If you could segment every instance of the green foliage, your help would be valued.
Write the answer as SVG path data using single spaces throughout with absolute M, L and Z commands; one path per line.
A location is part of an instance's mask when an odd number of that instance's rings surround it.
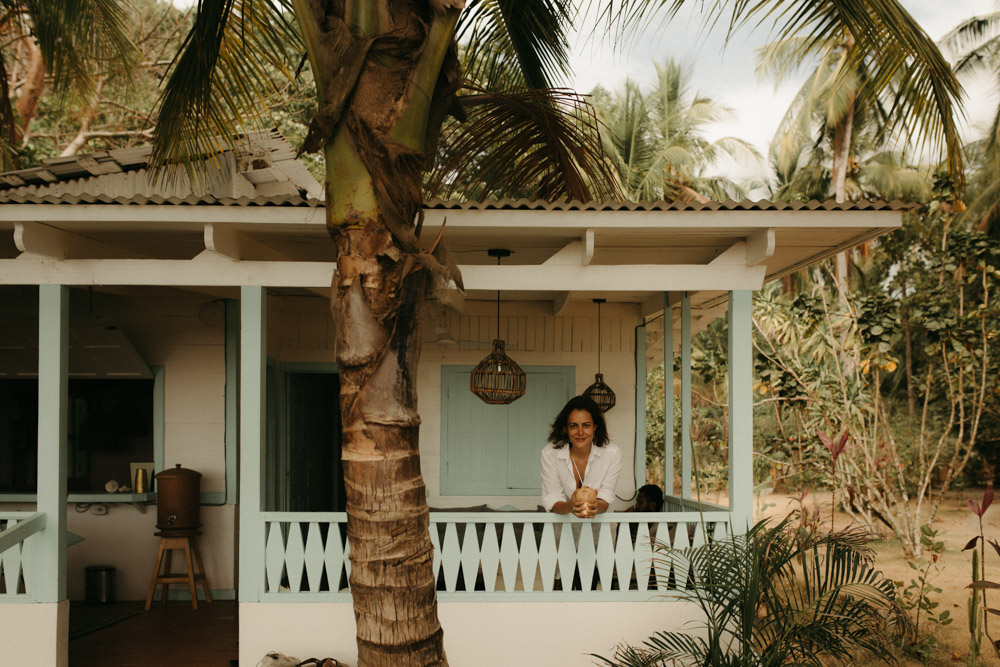
M 788 519 L 774 525 L 761 520 L 747 533 L 682 551 L 658 543 L 659 569 L 690 565 L 691 579 L 698 585 L 678 590 L 679 598 L 698 604 L 706 619 L 694 632 L 659 631 L 639 646 L 620 645 L 611 659 L 599 656 L 606 665 L 628 667 L 679 664 L 726 666 L 825 665 L 831 660 L 852 663 L 865 656 L 885 663 L 894 663 L 893 642 L 907 628 L 907 618 L 894 599 L 893 584 L 873 568 L 869 537 L 857 531 L 823 535 L 807 530 L 801 530 Z
M 921 659 L 927 659 L 938 645 L 934 631 L 935 627 L 945 626 L 953 622 L 949 610 L 939 610 L 940 602 L 934 598 L 942 593 L 942 589 L 932 584 L 931 580 L 942 571 L 937 562 L 945 550 L 944 542 L 937 539 L 940 535 L 939 531 L 926 524 L 921 529 L 921 542 L 926 558 L 921 561 L 907 560 L 908 566 L 917 573 L 904 589 L 902 582 L 896 582 L 899 605 L 914 616 L 910 632 L 899 645 L 907 653 Z M 922 633 L 925 623 L 928 627 L 926 632 Z
M 706 126 L 732 112 L 703 94 L 691 92 L 691 69 L 668 57 L 662 64 L 655 63 L 657 78 L 653 89 L 644 93 L 634 81 L 627 79 L 619 90 L 610 92 L 598 86 L 591 94 L 600 124 L 603 145 L 620 183 L 620 188 L 626 199 L 637 201 L 712 199 L 741 199 L 746 193 L 742 186 L 724 177 L 709 174 L 709 169 L 723 158 L 756 159 L 756 151 L 747 142 L 730 137 L 709 141 L 704 137 Z

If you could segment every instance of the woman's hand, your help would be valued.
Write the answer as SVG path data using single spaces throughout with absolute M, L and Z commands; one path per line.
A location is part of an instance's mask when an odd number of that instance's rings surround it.
M 598 513 L 598 505 L 597 501 L 588 501 L 580 498 L 579 489 L 573 492 L 570 502 L 572 509 L 572 513 L 579 518 L 587 519 L 592 518 Z

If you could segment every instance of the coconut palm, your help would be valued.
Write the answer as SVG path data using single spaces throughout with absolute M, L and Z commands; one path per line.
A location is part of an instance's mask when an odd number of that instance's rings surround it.
M 678 597 L 697 604 L 705 616 L 704 624 L 693 633 L 678 631 L 656 633 L 640 646 L 619 645 L 613 658 L 601 658 L 606 664 L 618 667 L 648 667 L 677 664 L 777 667 L 783 665 L 823 665 L 832 660 L 851 665 L 864 655 L 881 662 L 895 662 L 891 646 L 907 627 L 907 616 L 894 599 L 894 584 L 873 567 L 874 552 L 865 545 L 870 538 L 859 532 L 842 532 L 824 536 L 796 526 L 788 518 L 773 526 L 763 519 L 746 533 L 681 551 L 657 544 L 658 569 L 661 574 L 688 572 L 686 579 L 699 585 L 678 584 Z
M 690 199 L 705 201 L 743 198 L 745 191 L 740 185 L 721 175 L 706 175 L 706 169 L 717 165 L 721 158 L 757 158 L 756 151 L 746 142 L 728 136 L 711 142 L 704 137 L 704 126 L 722 119 L 732 112 L 706 96 L 692 94 L 690 88 L 691 69 L 668 57 L 663 64 L 656 63 L 657 80 L 653 90 L 645 95 L 634 81 L 627 79 L 619 90 L 612 94 L 600 87 L 592 93 L 593 103 L 602 126 L 602 137 L 605 149 L 616 170 L 623 194 L 631 200 Z
M 928 143 L 943 151 L 951 175 L 960 187 L 963 182 L 961 146 L 955 123 L 962 89 L 949 65 L 933 41 L 897 0 L 821 0 L 805 3 L 794 0 L 766 0 L 755 3 L 729 3 L 717 0 L 710 9 L 709 20 L 714 23 L 727 18 L 730 32 L 751 22 L 773 22 L 776 39 L 771 50 L 765 53 L 765 70 L 786 74 L 802 64 L 820 61 L 820 68 L 830 70 L 821 83 L 829 88 L 826 105 L 833 136 L 832 147 L 834 192 L 839 201 L 844 199 L 846 175 L 851 157 L 852 129 L 856 110 L 883 105 L 884 120 L 878 137 L 899 137 L 919 147 Z M 675 11 L 684 0 L 673 0 Z
M 34 115 L 44 86 L 50 85 L 53 91 L 62 97 L 63 103 L 87 107 L 102 81 L 110 81 L 118 85 L 128 85 L 133 65 L 141 55 L 129 38 L 127 14 L 119 0 L 0 0 L 0 170 L 16 169 L 18 142 Z M 16 53 L 20 71 L 8 71 Z
M 941 48 L 953 59 L 956 75 L 963 76 L 984 73 L 994 78 L 994 92 L 1000 91 L 1000 11 L 968 18 L 940 39 Z M 974 220 L 981 231 L 991 231 L 995 236 L 1000 228 L 1000 183 L 996 176 L 1000 171 L 1000 105 L 998 105 L 984 136 L 967 147 L 971 161 L 975 166 L 971 187 L 972 191 L 967 216 Z
M 317 86 L 317 110 L 302 148 L 323 153 L 326 160 L 326 209 L 338 269 L 333 288 L 333 308 L 341 325 L 336 349 L 340 369 L 344 467 L 351 546 L 351 578 L 361 664 L 445 664 L 441 628 L 437 619 L 427 507 L 419 465 L 416 386 L 421 298 L 430 284 L 460 279 L 437 243 L 432 254 L 424 251 L 419 238 L 423 178 L 435 159 L 445 117 L 468 118 L 494 130 L 483 144 L 468 143 L 481 165 L 505 156 L 485 154 L 511 137 L 527 136 L 529 176 L 547 196 L 589 198 L 614 189 L 605 180 L 601 157 L 574 145 L 577 116 L 542 86 L 558 83 L 567 63 L 565 36 L 582 3 L 571 0 L 344 0 L 200 0 L 194 25 L 163 94 L 153 158 L 162 162 L 190 160 L 235 142 L 234 133 L 253 124 L 275 89 L 275 76 L 292 76 L 307 63 Z M 845 13 L 861 54 L 887 49 L 889 63 L 912 68 L 915 87 L 923 86 L 935 57 L 912 35 L 920 33 L 914 24 L 887 25 L 887 17 L 899 8 L 895 0 L 841 0 L 827 11 Z M 597 2 L 612 36 L 644 23 L 651 12 L 668 2 Z M 924 91 L 938 103 L 918 106 L 922 114 L 950 111 L 948 91 L 935 81 Z M 473 94 L 465 100 L 456 35 L 467 36 L 465 68 L 474 78 Z M 525 104 L 497 83 L 515 71 L 531 92 Z M 889 48 L 902 38 L 918 47 L 908 59 Z M 755 6 L 736 2 L 737 16 L 756 16 Z M 484 178 L 508 176 L 510 168 L 484 169 Z M 513 132 L 525 119 L 533 121 L 525 135 Z M 498 132 L 501 122 L 512 134 Z
M 832 142 L 834 130 L 828 120 L 828 89 L 816 84 L 823 77 L 824 69 L 817 68 L 797 94 L 778 127 L 769 147 L 769 161 L 775 178 L 771 188 L 773 198 L 785 200 L 799 199 L 805 200 L 830 198 L 834 193 Z M 881 133 L 884 107 L 876 104 L 871 110 L 856 109 L 854 114 L 851 155 L 841 186 L 846 197 L 854 200 L 873 197 L 924 202 L 929 196 L 931 175 L 928 168 L 908 164 L 905 153 L 887 143 Z

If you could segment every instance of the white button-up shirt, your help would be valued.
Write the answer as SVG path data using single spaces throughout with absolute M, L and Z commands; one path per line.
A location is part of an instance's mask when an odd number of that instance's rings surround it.
M 560 449 L 549 443 L 541 451 L 542 503 L 547 511 L 551 511 L 556 502 L 569 501 L 577 486 L 570 454 L 571 445 L 567 444 Z M 603 447 L 592 446 L 586 468 L 583 485 L 597 489 L 599 499 L 605 500 L 610 506 L 614 500 L 617 480 L 621 470 L 621 451 L 615 444 L 609 443 Z

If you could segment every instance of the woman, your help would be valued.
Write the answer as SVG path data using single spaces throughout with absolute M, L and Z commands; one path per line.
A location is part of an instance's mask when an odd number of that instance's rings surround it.
M 553 423 L 548 442 L 541 454 L 542 484 L 542 501 L 546 510 L 559 514 L 572 513 L 580 518 L 591 518 L 594 514 L 606 512 L 614 499 L 617 479 L 621 469 L 621 450 L 610 442 L 603 413 L 594 401 L 584 396 L 578 396 L 571 399 L 560 412 Z M 597 489 L 597 499 L 595 505 L 580 499 L 578 491 L 582 486 Z

